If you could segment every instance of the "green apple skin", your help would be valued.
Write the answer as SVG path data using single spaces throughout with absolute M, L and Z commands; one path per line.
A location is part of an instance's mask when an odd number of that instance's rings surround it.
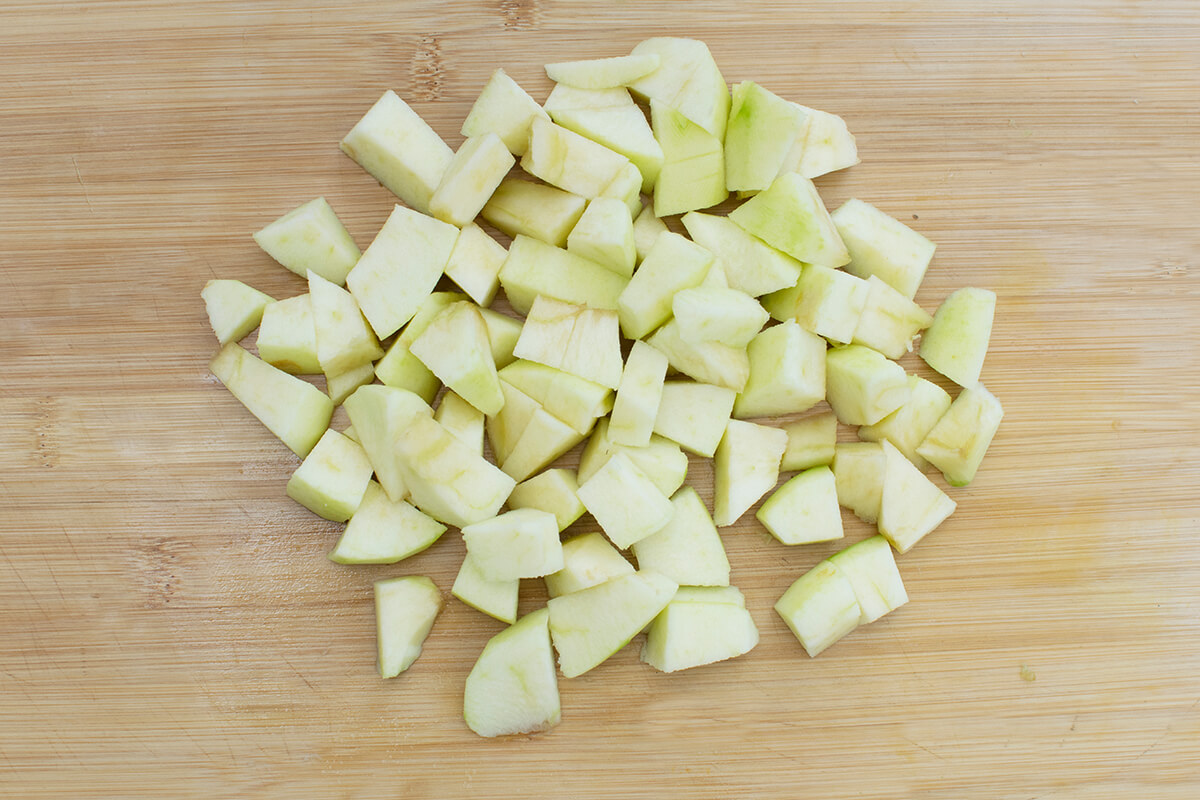
M 409 347 L 411 353 L 419 359 L 449 388 L 485 415 L 497 414 L 504 403 L 486 324 L 480 311 L 473 303 L 464 301 L 450 304 L 437 315 Z
M 757 298 L 795 285 L 801 274 L 802 263 L 772 247 L 744 230 L 727 217 L 697 212 L 689 212 L 682 217 L 681 221 L 692 239 L 715 255 L 724 268 L 729 286 Z
M 834 268 L 844 265 L 849 261 L 849 255 L 815 187 L 811 181 L 795 173 L 786 173 L 776 178 L 766 190 L 756 195 L 731 212 L 729 218 L 749 233 L 761 239 L 771 246 L 803 262 Z
M 743 81 L 733 86 L 730 113 L 724 141 L 725 155 L 726 186 L 729 191 L 765 190 L 780 173 L 793 144 L 804 128 L 807 116 L 804 111 L 752 81 Z
M 851 583 L 839 569 L 828 561 L 822 561 L 818 565 L 795 581 L 776 603 L 774 607 L 811 657 L 815 657 L 858 626 L 861 618 L 861 610 Z

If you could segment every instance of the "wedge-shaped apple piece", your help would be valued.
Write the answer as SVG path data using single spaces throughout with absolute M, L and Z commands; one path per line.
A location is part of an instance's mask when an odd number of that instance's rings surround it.
M 502 378 L 500 383 L 505 402 L 499 412 L 486 418 L 485 431 L 497 463 L 502 465 L 514 450 L 522 434 L 529 425 L 535 414 L 542 410 L 542 406 L 522 391 L 516 388 Z
M 388 189 L 411 207 L 423 213 L 429 211 L 429 202 L 453 156 L 453 151 L 419 115 L 391 90 L 387 90 L 341 141 L 341 149 Z
M 618 173 L 601 194 L 600 197 L 620 199 L 625 205 L 631 215 L 639 212 L 641 205 L 641 196 L 642 176 L 635 164 L 627 163 Z
M 577 493 L 579 487 L 576 475 L 573 470 L 562 468 L 546 470 L 518 484 L 508 498 L 508 506 L 513 509 L 526 508 L 534 508 L 551 513 L 555 516 L 560 533 L 581 517 L 586 510 L 578 498 Z
M 919 306 L 873 274 L 867 280 L 868 292 L 851 341 L 873 348 L 891 359 L 898 359 L 911 350 L 914 337 L 931 323 L 933 318 Z
M 485 415 L 453 391 L 447 391 L 442 397 L 434 414 L 434 419 L 453 435 L 482 455 L 484 441 Z
M 885 460 L 881 444 L 875 442 L 848 442 L 837 444 L 831 467 L 835 475 L 837 496 L 839 504 L 851 510 L 856 516 L 869 523 L 876 523 L 879 517 L 885 471 Z
M 643 112 L 624 88 L 590 90 L 558 85 L 551 93 L 544 106 L 555 123 L 601 144 L 629 159 L 639 171 L 639 191 L 652 192 L 664 160 L 662 148 L 656 140 Z
M 374 470 L 362 447 L 336 431 L 328 429 L 287 482 L 286 492 L 289 497 L 325 519 L 342 522 L 350 518 L 360 506 Z
M 849 261 L 849 254 L 815 187 L 811 181 L 795 173 L 786 173 L 776 178 L 768 188 L 744 203 L 729 214 L 729 218 L 748 232 L 796 259 L 808 263 L 837 268 Z
M 822 561 L 791 585 L 774 607 L 811 657 L 815 657 L 858 626 L 861 612 L 853 586 L 848 578 L 836 567 L 828 561 Z
M 527 508 L 513 510 L 495 517 L 465 526 L 462 532 L 468 554 L 482 573 L 489 578 L 500 580 L 541 577 L 563 569 L 562 547 L 558 535 L 557 521 L 552 514 L 535 509 Z
M 951 486 L 965 486 L 971 482 L 1001 422 L 1004 413 L 1000 402 L 981 383 L 962 391 L 917 448 L 917 452 L 941 471 Z
M 781 471 L 791 471 L 798 472 L 819 466 L 832 464 L 837 440 L 837 418 L 832 412 L 824 412 L 782 425 L 782 429 L 788 434 L 788 444 L 781 462 Z
M 804 411 L 824 399 L 826 346 L 820 337 L 801 328 L 797 323 L 790 321 L 767 329 L 756 336 L 747 349 L 750 365 L 750 374 L 744 389 L 738 396 L 732 414 L 740 418 L 790 414 Z
M 524 324 L 521 320 L 488 308 L 478 308 L 487 329 L 493 361 L 497 369 L 510 365 L 517 359 L 513 352 L 519 339 Z
M 664 383 L 657 416 L 654 425 L 654 432 L 678 444 L 685 450 L 706 457 L 712 457 L 723 435 L 731 413 L 737 393 L 727 388 L 689 381 L 670 381 Z
M 585 89 L 599 89 L 625 86 L 649 74 L 660 66 L 660 57 L 656 52 L 644 54 L 546 64 L 547 77 L 558 83 Z
M 935 245 L 925 237 L 871 205 L 858 199 L 850 199 L 832 214 L 832 218 L 850 254 L 850 261 L 845 267 L 847 272 L 865 279 L 873 275 L 881 279 L 910 300 L 915 296 L 935 251 Z
M 452 595 L 464 603 L 488 615 L 507 623 L 512 624 L 516 620 L 518 608 L 520 579 L 494 579 L 481 570 L 472 556 L 468 553 L 462 563 L 451 590 Z
M 441 537 L 446 527 L 404 501 L 392 501 L 378 483 L 370 481 L 358 508 L 350 519 L 342 535 L 328 557 L 333 562 L 343 564 L 386 564 L 395 563 L 426 549 Z
M 796 104 L 792 104 L 805 115 L 803 126 L 782 166 L 782 171 L 794 171 L 806 178 L 812 179 L 828 173 L 859 164 L 856 139 L 849 131 L 846 122 L 838 115 Z
M 727 602 L 701 602 L 694 598 L 687 602 L 671 602 L 651 623 L 641 654 L 642 661 L 663 672 L 672 672 L 727 660 L 744 654 L 754 648 L 759 640 L 758 630 L 745 606 Z
M 541 408 L 537 408 L 534 412 L 507 456 L 500 465 L 503 471 L 517 481 L 523 481 L 545 468 L 585 438 L 585 436 Z
M 312 302 L 314 327 L 318 359 L 325 374 L 340 374 L 379 358 L 384 354 L 375 335 L 350 292 L 310 272 L 308 277 L 309 293 Z
M 686 478 L 688 459 L 677 444 L 657 435 L 652 435 L 646 447 L 631 447 L 617 444 L 608 437 L 609 420 L 604 418 L 597 421 L 594 431 L 580 457 L 578 472 L 579 483 L 587 482 L 615 453 L 624 453 L 654 484 L 665 497 L 669 497 L 677 491 Z
M 452 303 L 459 301 L 460 296 L 452 292 L 434 292 L 425 298 L 417 312 L 395 339 L 385 355 L 376 363 L 376 377 L 385 385 L 410 391 L 418 395 L 429 405 L 433 402 L 441 383 L 425 365 L 409 350 L 410 346 L 440 312 Z
M 347 285 L 377 335 L 382 338 L 389 336 L 411 319 L 434 289 L 454 248 L 460 231 L 454 226 L 396 204 L 383 226 L 346 279 Z
M 795 320 L 805 329 L 824 337 L 834 344 L 846 344 L 853 340 L 869 295 L 869 286 L 865 281 L 839 270 L 813 265 L 806 265 L 796 285 L 772 294 L 763 299 L 763 306 L 778 320 Z
M 879 531 L 899 553 L 905 553 L 955 511 L 956 503 L 922 473 L 889 442 L 885 440 L 881 443 L 884 453 L 884 481 L 878 523 Z
M 787 435 L 782 429 L 731 419 L 714 457 L 714 523 L 721 528 L 733 524 L 776 484 L 782 457 L 787 445 Z
M 620 384 L 622 370 L 618 318 L 615 312 L 577 305 L 538 295 L 533 303 L 514 351 L 517 358 L 543 364 L 614 389 Z
M 873 425 L 860 426 L 857 433 L 861 440 L 876 442 L 887 439 L 921 470 L 927 462 L 918 452 L 918 448 L 952 404 L 948 393 L 936 384 L 916 375 L 909 375 L 908 380 L 911 391 L 910 399 L 899 408 Z
M 700 40 L 672 37 L 657 37 L 641 41 L 632 52 L 633 56 L 657 54 L 660 58 L 660 67 L 628 85 L 634 93 L 648 101 L 656 101 L 679 111 L 683 116 L 699 125 L 720 142 L 724 139 L 730 104 L 729 90 L 706 44 Z
M 372 382 L 374 378 L 374 364 L 368 361 L 363 363 L 344 372 L 326 375 L 327 392 L 335 405 L 341 405 L 344 401 L 348 397 L 361 386 Z
M 530 147 L 521 160 L 521 168 L 551 185 L 588 199 L 603 195 L 606 189 L 629 162 L 627 158 L 600 144 L 543 118 L 535 118 L 531 124 Z
M 566 247 L 570 233 L 584 212 L 588 202 L 585 198 L 542 183 L 518 178 L 506 178 L 498 187 L 480 213 L 486 221 L 510 237 L 528 236 L 556 247 Z
M 344 405 L 352 425 L 374 469 L 378 481 L 393 501 L 403 500 L 409 493 L 404 477 L 404 469 L 398 460 L 395 445 L 396 440 L 404 435 L 413 418 L 417 416 L 432 416 L 432 411 L 422 398 L 411 392 L 387 386 L 368 385 L 359 388 L 345 401 Z
M 465 226 L 475 219 L 496 189 L 516 162 L 498 135 L 491 132 L 465 140 L 447 167 L 439 184 L 429 202 L 430 214 L 438 219 L 459 227 Z
M 635 216 L 633 230 L 637 261 L 639 265 L 653 246 L 661 234 L 667 232 L 668 228 L 664 222 L 654 214 L 652 205 L 647 205 Z
M 725 184 L 724 153 L 720 139 L 678 111 L 653 99 L 650 104 L 652 131 L 662 147 L 664 158 L 654 189 L 654 214 L 659 217 L 707 208 L 719 204 L 729 196 Z
M 684 339 L 693 342 L 703 342 L 714 341 L 734 348 L 745 347 L 757 335 L 768 318 L 768 314 L 756 300 L 738 289 L 698 286 L 676 292 L 672 302 L 672 311 Z
M 742 392 L 749 378 L 750 364 L 746 348 L 735 348 L 716 342 L 692 343 L 683 338 L 676 320 L 671 320 L 654 332 L 646 341 L 667 356 L 670 367 L 698 381 L 731 389 L 736 392 Z
M 719 534 L 698 493 L 691 486 L 684 486 L 671 499 L 675 512 L 667 525 L 650 536 L 635 543 L 632 548 L 640 569 L 648 569 L 663 574 L 682 586 L 725 586 L 729 585 L 730 565 Z
M 670 521 L 674 510 L 670 501 L 647 475 L 623 452 L 617 452 L 579 487 L 577 495 L 611 541 L 622 550 L 663 528 Z
M 278 263 L 302 277 L 310 270 L 338 285 L 344 285 L 346 276 L 360 257 L 359 249 L 324 197 L 319 197 L 283 215 L 254 234 L 255 242 Z
M 635 341 L 625 365 L 615 399 L 608 430 L 609 438 L 617 444 L 640 447 L 648 444 L 656 420 L 668 363 L 665 356 L 644 342 Z
M 485 322 L 477 307 L 468 302 L 456 302 L 448 306 L 437 315 L 410 346 L 410 351 L 422 361 L 443 383 L 484 414 L 496 414 L 504 404 Z
M 315 329 L 310 295 L 305 294 L 272 303 L 264 307 L 256 345 L 260 358 L 279 369 L 294 374 L 317 374 L 322 371 L 317 357 Z
M 753 81 L 744 81 L 733 86 L 729 120 L 724 139 L 726 186 L 731 191 L 760 191 L 766 189 L 783 170 L 784 162 L 798 137 L 806 127 L 807 115 L 799 106 L 783 99 Z
M 499 272 L 507 253 L 507 249 L 473 222 L 464 226 L 461 230 L 444 269 L 444 273 L 482 308 L 491 305 L 499 288 Z
M 547 243 L 519 234 L 514 239 L 500 273 L 500 282 L 514 310 L 522 314 L 528 314 L 537 295 L 541 295 L 561 301 L 607 310 L 617 310 L 619 298 L 629 280 L 598 264 Z
M 290 449 L 302 458 L 307 456 L 328 427 L 334 408 L 332 401 L 325 393 L 311 384 L 273 367 L 231 342 L 223 347 L 210 362 L 210 370 L 242 404 Z
M 714 259 L 713 255 L 703 248 L 676 233 L 669 232 L 660 236 L 620 296 L 619 303 L 621 330 L 628 339 L 641 339 L 671 318 L 673 298 L 677 292 L 697 286 L 702 282 Z
M 500 377 L 543 407 L 549 413 L 568 424 L 579 433 L 585 435 L 591 431 L 597 419 L 610 411 L 612 406 L 612 390 L 600 384 L 536 362 L 519 359 L 499 370 Z
M 636 250 L 633 231 L 633 221 L 626 204 L 615 198 L 602 197 L 591 200 L 586 210 L 567 238 L 568 251 L 601 265 L 626 278 L 632 275 L 636 260 Z
M 541 106 L 502 69 L 496 69 L 474 103 L 461 128 L 461 134 L 465 137 L 479 136 L 490 132 L 498 135 L 512 154 L 516 156 L 524 156 L 529 144 L 530 128 L 534 118 L 549 119 Z
M 778 489 L 763 504 L 755 515 L 777 540 L 786 545 L 795 545 L 829 541 L 842 538 L 844 534 L 834 475 L 829 466 L 817 466 L 809 469 L 795 476 Z
M 490 639 L 467 678 L 464 696 L 464 719 L 471 730 L 484 737 L 532 733 L 553 727 L 562 719 L 554 660 L 548 626 L 549 612 L 544 608 L 531 613 Z
M 644 570 L 611 579 L 601 584 L 553 598 L 548 603 L 551 637 L 559 658 L 559 666 L 565 677 L 576 677 L 597 666 L 623 647 L 666 607 L 678 588 L 669 578 L 653 572 Z
M 239 341 L 259 325 L 266 307 L 275 303 L 274 298 L 237 280 L 209 280 L 201 293 L 212 328 L 220 344 Z
M 919 355 L 927 364 L 962 387 L 969 388 L 978 384 L 990 339 L 997 296 L 990 290 L 969 287 L 957 290 L 947 297 L 936 311 L 932 323 L 922 337 Z
M 599 531 L 575 536 L 563 542 L 564 568 L 544 578 L 549 597 L 557 597 L 586 589 L 620 576 L 632 574 L 635 570 L 633 566 Z
M 423 576 L 405 576 L 377 581 L 374 585 L 379 671 L 383 678 L 395 677 L 409 668 L 421 653 L 423 643 L 430 631 L 443 603 L 441 594 L 432 580 Z
M 729 286 L 756 297 L 781 290 L 795 285 L 801 273 L 802 263 L 768 245 L 758 238 L 748 233 L 727 217 L 695 212 L 683 215 L 682 222 L 693 240 L 714 254 L 722 265 Z
M 908 598 L 890 546 L 883 536 L 873 536 L 841 551 L 828 559 L 850 582 L 860 609 L 859 624 L 868 624 L 906 603 Z
M 879 421 L 906 403 L 912 394 L 906 374 L 900 365 L 887 359 L 878 352 L 859 345 L 848 345 L 828 350 L 826 357 L 826 394 L 828 402 L 840 421 L 848 425 L 870 425 Z

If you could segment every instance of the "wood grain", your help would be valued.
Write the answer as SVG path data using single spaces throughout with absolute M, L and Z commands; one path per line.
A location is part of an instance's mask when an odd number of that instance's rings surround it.
M 798 3 L 589 4 L 543 0 L 329 4 L 129 1 L 0 5 L 0 447 L 0 631 L 0 794 L 10 797 L 644 797 L 1194 798 L 1200 794 L 1200 354 L 1200 15 L 1194 2 Z M 298 203 L 323 193 L 365 246 L 394 200 L 337 149 L 336 142 L 385 87 L 397 90 L 455 147 L 460 122 L 491 70 L 500 65 L 540 99 L 550 90 L 541 63 L 620 54 L 654 33 L 707 40 L 729 82 L 754 78 L 784 96 L 843 115 L 859 138 L 862 165 L 818 181 L 830 207 L 857 195 L 918 228 L 940 245 L 918 301 L 930 309 L 959 285 L 992 287 L 1001 298 L 985 378 L 1008 414 L 976 483 L 954 493 L 960 511 L 900 563 L 913 602 L 810 661 L 769 607 L 788 584 L 834 546 L 780 547 L 749 520 L 723 537 L 763 638 L 752 654 L 729 663 L 666 676 L 641 665 L 632 646 L 584 677 L 562 682 L 563 724 L 545 736 L 480 741 L 461 722 L 461 685 L 476 655 L 500 624 L 450 601 L 413 670 L 386 683 L 375 675 L 370 583 L 381 576 L 421 572 L 448 589 L 463 547 L 455 537 L 396 567 L 344 568 L 324 559 L 338 532 L 282 495 L 295 461 L 206 372 L 214 344 L 198 294 L 209 277 L 237 277 L 282 298 L 303 287 L 255 247 L 248 234 Z M 544 599 L 532 584 L 521 598 L 524 612 Z M 698 464 L 692 479 L 710 493 L 708 467 Z M 849 517 L 850 541 L 870 531 Z

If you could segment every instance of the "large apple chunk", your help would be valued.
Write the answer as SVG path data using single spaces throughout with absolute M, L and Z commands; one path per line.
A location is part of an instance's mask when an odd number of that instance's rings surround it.
M 661 530 L 631 545 L 640 569 L 649 569 L 664 575 L 684 586 L 725 586 L 729 584 L 730 566 L 721 538 L 698 493 L 691 486 L 682 488 L 670 499 L 675 510 L 671 519 Z
M 310 270 L 338 285 L 344 284 L 346 276 L 360 257 L 359 249 L 324 197 L 319 197 L 292 210 L 255 233 L 253 237 L 258 245 L 281 265 L 301 276 L 306 276 Z
M 642 339 L 672 317 L 673 299 L 677 292 L 697 286 L 702 282 L 714 260 L 713 254 L 678 234 L 668 232 L 660 236 L 621 294 L 619 301 L 621 330 L 628 339 Z
M 605 195 L 608 188 L 630 162 L 626 157 L 594 141 L 543 118 L 535 118 L 532 123 L 529 149 L 521 160 L 521 168 L 551 185 L 589 199 Z M 639 172 L 637 184 L 640 188 L 641 176 Z
M 660 403 L 668 364 L 666 357 L 649 345 L 640 341 L 635 341 L 625 365 L 615 398 L 608 431 L 609 438 L 618 444 L 639 447 L 647 445 L 652 434 Z
M 655 137 L 663 148 L 664 160 L 655 185 L 653 203 L 654 215 L 661 217 L 711 207 L 725 200 L 728 195 L 725 183 L 724 152 L 720 139 L 676 109 L 652 99 L 650 104 L 652 129 Z
M 381 676 L 385 678 L 395 677 L 407 669 L 420 655 L 423 643 L 430 631 L 443 603 L 441 594 L 432 580 L 423 576 L 405 576 L 377 581 L 374 586 L 377 627 L 378 665 Z
M 729 421 L 723 439 L 717 449 L 714 460 L 714 522 L 721 527 L 733 524 L 756 502 L 775 486 L 782 457 L 787 445 L 787 434 L 780 429 L 734 419 Z
M 600 90 L 588 90 L 559 85 L 551 93 L 544 106 L 555 123 L 599 143 L 628 158 L 638 170 L 638 188 L 648 194 L 652 192 L 664 160 L 664 153 L 643 113 L 623 87 Z
M 826 387 L 826 344 L 820 337 L 789 321 L 762 331 L 751 341 L 747 351 L 750 364 L 750 376 L 734 404 L 733 414 L 738 418 L 778 415 L 803 412 L 824 399 Z
M 388 564 L 397 562 L 426 549 L 441 537 L 447 528 L 404 501 L 392 501 L 378 483 L 371 481 L 367 486 L 360 505 L 351 518 L 338 542 L 328 556 L 331 561 L 342 564 Z
M 550 598 L 579 591 L 634 572 L 633 566 L 599 531 L 572 537 L 562 543 L 564 565 L 561 570 L 545 577 L 544 581 Z
M 764 298 L 763 303 L 775 318 L 782 321 L 795 319 L 802 327 L 823 337 L 836 344 L 845 344 L 851 342 L 859 328 L 861 316 L 869 296 L 869 285 L 864 281 L 840 270 L 810 264 L 805 266 L 795 286 L 782 290 Z
M 519 599 L 520 579 L 495 579 L 483 571 L 469 553 L 464 559 L 457 574 L 451 590 L 452 595 L 469 606 L 498 620 L 511 624 L 516 621 Z
M 957 504 L 922 473 L 889 442 L 885 440 L 881 443 L 884 453 L 884 478 L 878 523 L 879 531 L 899 553 L 905 553 L 952 514 Z
M 818 466 L 805 471 L 794 477 L 777 490 L 762 504 L 756 516 L 778 541 L 787 545 L 794 545 L 828 541 L 842 538 L 844 534 L 834 475 L 828 466 Z
M 850 261 L 846 266 L 846 271 L 863 279 L 875 275 L 909 299 L 914 297 L 922 281 L 935 250 L 935 245 L 923 236 L 869 204 L 857 199 L 850 199 L 832 214 L 832 218 L 850 254 Z
M 237 280 L 209 280 L 201 292 L 212 329 L 221 345 L 240 340 L 260 324 L 265 308 L 275 303 L 274 298 Z
M 508 254 L 500 272 L 500 282 L 514 310 L 522 314 L 528 314 L 536 297 L 541 295 L 564 302 L 609 310 L 618 309 L 618 299 L 629 280 L 598 264 L 542 241 L 518 234 L 510 245 Z
M 859 542 L 831 557 L 828 561 L 836 567 L 850 582 L 860 609 L 859 624 L 869 624 L 909 601 L 891 549 L 883 536 L 875 536 Z
M 467 138 L 454 155 L 430 201 L 430 214 L 436 218 L 460 228 L 473 221 L 514 164 L 515 159 L 495 133 L 488 133 L 480 136 Z
M 795 173 L 786 173 L 776 178 L 768 188 L 744 203 L 729 214 L 729 218 L 748 232 L 799 261 L 830 267 L 838 267 L 849 262 L 849 254 L 815 187 L 811 181 Z
M 616 198 L 600 197 L 591 201 L 566 239 L 568 251 L 599 264 L 624 277 L 632 276 L 637 257 L 633 227 L 633 220 L 626 205 Z
M 698 286 L 677 292 L 673 297 L 672 306 L 673 314 L 679 325 L 681 334 L 687 341 L 698 342 L 715 341 L 735 348 L 747 346 L 763 327 L 769 315 L 756 300 L 739 290 L 714 286 Z
M 620 385 L 622 372 L 618 316 L 612 311 L 589 308 L 539 295 L 533 302 L 514 351 L 516 357 L 545 365 L 613 389 Z
M 540 577 L 556 572 L 563 567 L 562 547 L 558 537 L 557 521 L 552 514 L 532 508 L 516 510 L 464 527 L 462 533 L 468 554 L 482 573 L 495 580 L 507 580 Z
M 873 274 L 867 279 L 868 291 L 854 331 L 852 341 L 875 349 L 892 359 L 898 359 L 912 350 L 912 342 L 917 333 L 929 326 L 933 318 L 916 304 Z
M 922 337 L 920 355 L 927 364 L 962 387 L 969 388 L 978 384 L 992 329 L 996 299 L 995 293 L 990 290 L 968 287 L 954 292 L 944 300 L 935 313 L 932 323 Z
M 729 119 L 724 141 L 726 184 L 729 191 L 758 191 L 766 189 L 781 172 L 785 161 L 797 138 L 804 129 L 807 115 L 800 107 L 783 99 L 753 81 L 744 81 L 733 86 Z
M 671 520 L 674 510 L 671 502 L 645 473 L 635 465 L 625 453 L 617 452 L 580 486 L 577 494 L 580 500 L 596 520 L 609 539 L 620 548 L 624 549 L 660 530 Z
M 478 308 L 469 302 L 456 302 L 448 306 L 433 319 L 428 326 L 408 348 L 418 358 L 448 387 L 481 412 L 489 415 L 497 413 L 504 404 L 485 322 Z
M 664 104 L 676 110 L 710 134 L 720 144 L 724 139 L 730 106 L 730 94 L 726 83 L 706 44 L 699 40 L 674 37 L 655 37 L 640 42 L 632 51 L 633 56 L 657 55 L 660 59 L 660 67 L 628 85 L 631 90 L 648 101 Z
M 775 609 L 795 635 L 810 657 L 815 657 L 858 626 L 862 614 L 852 583 L 839 569 L 828 561 L 823 561 L 794 582 L 775 604 Z
M 715 255 L 723 266 L 730 287 L 757 297 L 795 285 L 801 273 L 802 264 L 747 232 L 727 217 L 692 211 L 684 215 L 681 220 L 692 239 Z
M 783 428 L 788 436 L 788 444 L 781 462 L 781 471 L 803 471 L 817 466 L 833 464 L 837 439 L 837 418 L 832 412 L 826 412 L 785 424 Z
M 655 619 L 650 626 L 640 659 L 662 672 L 672 672 L 726 660 L 742 655 L 757 645 L 759 639 L 758 630 L 743 603 L 731 602 L 725 596 L 707 602 L 704 589 L 691 589 L 689 597 L 685 600 L 675 599 Z
M 309 294 L 311 298 L 318 359 L 323 371 L 328 375 L 338 375 L 375 360 L 385 353 L 351 293 L 311 272 L 308 276 Z
M 962 391 L 916 449 L 918 453 L 940 470 L 951 486 L 965 486 L 971 482 L 999 426 L 1004 414 L 1001 404 L 981 383 Z
M 475 733 L 485 737 L 537 732 L 554 726 L 560 721 L 561 711 L 554 660 L 549 631 L 549 611 L 544 608 L 531 613 L 489 640 L 467 678 L 464 696 L 464 721 Z
M 527 236 L 557 247 L 565 247 L 571 232 L 585 211 L 587 199 L 543 183 L 513 177 L 505 179 L 494 192 L 481 212 L 482 217 L 497 229 L 515 239 L 519 235 Z
M 373 472 L 372 466 L 362 447 L 336 431 L 328 429 L 289 480 L 286 489 L 288 496 L 325 519 L 341 522 L 351 518 L 362 502 Z
M 409 493 L 404 476 L 404 469 L 397 456 L 396 441 L 404 435 L 414 417 L 423 415 L 432 417 L 432 411 L 422 398 L 411 392 L 387 386 L 368 385 L 359 388 L 344 403 L 349 418 L 382 486 L 393 501 L 403 500 Z
M 592 435 L 580 456 L 578 478 L 581 483 L 585 483 L 594 475 L 617 453 L 624 453 L 651 481 L 665 497 L 670 497 L 683 485 L 688 469 L 688 458 L 677 444 L 657 435 L 652 435 L 648 444 L 643 447 L 630 447 L 612 442 L 608 435 L 609 419 L 603 418 L 598 420 Z
M 736 348 L 717 342 L 690 342 L 683 338 L 678 322 L 672 319 L 652 334 L 646 341 L 666 356 L 672 368 L 700 382 L 727 388 L 737 392 L 743 391 L 749 378 L 750 363 L 746 348 Z
M 856 516 L 868 523 L 876 523 L 879 517 L 885 473 L 885 460 L 882 446 L 876 442 L 846 442 L 836 444 L 835 453 L 831 467 L 835 475 L 838 500 L 840 505 L 850 509 Z
M 499 272 L 508 251 L 481 228 L 473 222 L 462 227 L 443 272 L 482 308 L 491 305 L 499 288 Z
M 516 156 L 523 156 L 528 148 L 532 121 L 536 118 L 549 119 L 542 107 L 502 69 L 496 69 L 474 103 L 461 128 L 461 134 L 465 137 L 479 136 L 488 133 L 494 133 L 500 137 L 510 152 Z
M 732 389 L 689 381 L 669 381 L 664 383 L 654 427 L 654 433 L 679 444 L 682 448 L 701 456 L 711 458 L 719 444 L 729 420 L 737 395 Z
M 826 357 L 826 390 L 827 400 L 840 421 L 848 425 L 872 425 L 905 404 L 910 398 L 912 391 L 903 368 L 876 351 L 859 345 L 849 345 L 828 350 Z
M 260 358 L 275 367 L 293 374 L 317 374 L 322 371 L 317 355 L 315 327 L 312 312 L 311 298 L 308 293 L 269 304 L 264 308 L 256 343 Z
M 576 495 L 579 487 L 575 471 L 562 468 L 546 470 L 518 484 L 508 498 L 508 506 L 513 509 L 534 508 L 551 513 L 555 516 L 559 531 L 563 531 L 587 511 Z

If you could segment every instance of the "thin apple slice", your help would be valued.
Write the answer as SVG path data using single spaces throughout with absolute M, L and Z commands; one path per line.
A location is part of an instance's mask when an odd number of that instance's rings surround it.
M 920 356 L 927 364 L 962 387 L 967 388 L 977 385 L 985 358 L 993 324 L 996 296 L 991 290 L 969 287 L 955 291 L 944 300 L 935 313 L 932 323 L 921 338 Z
M 809 469 L 795 476 L 774 492 L 762 505 L 755 515 L 776 539 L 787 546 L 829 541 L 842 538 L 844 534 L 834 475 L 828 466 L 817 466 Z
M 745 606 L 727 602 L 700 602 L 693 599 L 687 602 L 672 601 L 651 623 L 641 654 L 642 661 L 663 672 L 673 672 L 727 660 L 745 654 L 755 647 L 759 640 L 758 630 Z
M 542 107 L 503 70 L 498 68 L 493 73 L 477 98 L 461 127 L 461 134 L 466 138 L 493 132 L 502 139 L 511 154 L 520 157 L 528 150 L 531 123 L 536 118 L 549 119 Z
M 634 573 L 633 566 L 599 531 L 575 536 L 563 542 L 564 567 L 559 571 L 544 577 L 548 595 L 553 598 L 595 586 L 617 577 Z
M 766 190 L 756 195 L 731 212 L 729 218 L 749 233 L 798 260 L 829 267 L 838 267 L 849 262 L 849 254 L 815 187 L 811 181 L 795 173 L 785 173 L 777 178 Z
M 303 277 L 311 270 L 333 283 L 343 285 L 347 275 L 356 263 L 360 255 L 359 249 L 324 197 L 319 197 L 290 211 L 252 235 L 256 243 L 269 255 L 284 267 Z
M 575 471 L 563 468 L 555 468 L 546 470 L 518 484 L 508 498 L 508 506 L 513 509 L 526 508 L 534 508 L 551 513 L 555 516 L 560 533 L 581 517 L 587 511 L 578 498 L 577 493 L 579 486 Z
M 582 483 L 576 494 L 612 542 L 622 550 L 660 530 L 671 520 L 674 510 L 670 501 L 646 474 L 635 465 L 625 453 L 617 452 L 602 467 Z
M 659 67 L 661 60 L 658 53 L 645 53 L 645 54 L 553 63 L 545 65 L 547 76 L 555 82 L 583 89 L 599 89 L 625 86 L 653 72 Z
M 377 625 L 378 667 L 382 678 L 392 678 L 407 670 L 420 654 L 424 643 L 443 604 L 441 593 L 431 579 L 423 576 L 405 576 L 375 582 L 374 588 Z
M 286 487 L 287 495 L 311 511 L 326 519 L 341 522 L 351 518 L 362 502 L 373 472 L 372 466 L 363 448 L 336 431 L 328 429 L 290 478 Z
M 795 581 L 776 603 L 774 607 L 811 657 L 815 657 L 858 626 L 862 614 L 853 586 L 848 578 L 836 567 L 828 561 L 821 561 L 817 566 Z
M 544 608 L 531 613 L 490 639 L 467 677 L 464 698 L 464 721 L 479 736 L 489 737 L 537 732 L 555 726 L 561 719 L 561 710 L 553 654 L 548 626 L 549 612 Z
M 209 280 L 201 293 L 212 329 L 221 345 L 239 341 L 259 325 L 266 307 L 275 303 L 274 298 L 237 280 Z
M 787 435 L 782 429 L 731 419 L 714 457 L 714 523 L 720 527 L 732 525 L 776 484 L 781 460 L 787 444 Z
M 1000 402 L 981 383 L 962 391 L 915 450 L 941 471 L 951 486 L 965 486 L 971 482 L 1003 418 L 1004 412 Z
M 879 531 L 899 553 L 905 553 L 952 514 L 957 504 L 910 462 L 889 441 L 885 440 L 881 442 L 884 454 L 884 478 L 878 523 Z
M 328 557 L 333 562 L 343 564 L 392 564 L 425 550 L 441 537 L 446 527 L 406 502 L 392 500 L 378 483 L 370 480 L 358 509 L 350 519 L 342 535 Z
M 451 590 L 452 595 L 469 606 L 510 625 L 516 621 L 518 608 L 520 579 L 493 579 L 482 570 L 468 552 L 462 563 Z
M 788 436 L 788 444 L 781 462 L 781 471 L 790 472 L 800 472 L 813 467 L 832 464 L 834 458 L 837 438 L 837 418 L 832 412 L 826 412 L 785 424 L 783 428 Z
M 699 494 L 691 486 L 684 486 L 670 499 L 675 510 L 668 524 L 653 534 L 633 544 L 632 549 L 640 569 L 649 569 L 664 575 L 682 586 L 725 586 L 729 584 L 730 566 L 721 538 Z

